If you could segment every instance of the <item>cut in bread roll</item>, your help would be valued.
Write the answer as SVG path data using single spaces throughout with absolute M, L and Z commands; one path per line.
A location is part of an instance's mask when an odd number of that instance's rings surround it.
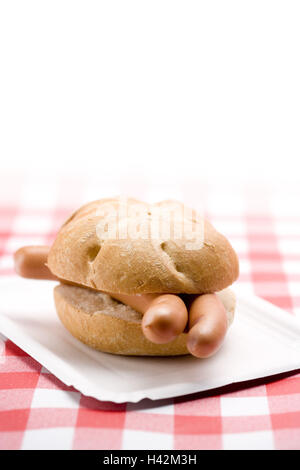
M 189 354 L 186 345 L 186 334 L 181 334 L 172 342 L 165 344 L 155 344 L 147 340 L 143 334 L 141 326 L 142 315 L 131 308 L 113 299 L 107 294 L 85 288 L 63 284 L 59 284 L 54 290 L 54 295 L 57 313 L 61 321 L 73 336 L 89 346 L 104 352 L 125 355 L 142 356 L 172 356 Z M 235 296 L 229 288 L 217 293 L 226 309 L 229 325 L 233 321 L 235 306 Z
M 174 293 L 195 294 L 212 293 L 230 286 L 238 276 L 238 261 L 237 256 L 227 239 L 215 230 L 211 224 L 198 217 L 179 218 L 186 213 L 183 205 L 172 201 L 166 201 L 152 205 L 131 199 L 126 201 L 126 212 L 122 205 L 122 199 L 104 199 L 87 204 L 72 215 L 62 227 L 50 251 L 47 264 L 54 275 L 61 279 L 106 292 L 130 294 L 155 293 Z M 118 213 L 118 227 L 124 228 L 126 224 L 138 227 L 142 222 L 150 225 L 154 218 L 155 210 L 160 209 L 163 213 L 174 210 L 174 206 L 179 228 L 193 222 L 202 232 L 202 245 L 194 249 L 187 247 L 187 238 L 183 237 L 156 238 L 106 237 L 105 226 L 110 223 L 113 228 L 116 223 L 112 213 Z M 135 214 L 140 209 L 139 215 Z

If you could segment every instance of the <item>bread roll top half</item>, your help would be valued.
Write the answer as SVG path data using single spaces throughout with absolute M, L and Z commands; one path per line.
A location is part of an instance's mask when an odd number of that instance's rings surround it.
M 239 269 L 237 256 L 228 240 L 213 227 L 210 223 L 182 204 L 175 201 L 164 201 L 154 204 L 148 204 L 134 199 L 112 198 L 92 202 L 82 207 L 67 220 L 60 230 L 50 250 L 47 264 L 54 275 L 61 279 L 98 290 L 113 293 L 135 294 L 152 293 L 173 293 L 200 294 L 220 291 L 233 283 L 238 277 Z

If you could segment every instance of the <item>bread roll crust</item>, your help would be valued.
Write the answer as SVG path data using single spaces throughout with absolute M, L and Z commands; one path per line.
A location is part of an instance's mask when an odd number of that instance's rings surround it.
M 57 313 L 62 323 L 71 334 L 82 342 L 95 349 L 105 352 L 122 355 L 143 356 L 172 356 L 189 354 L 186 345 L 186 334 L 182 333 L 172 342 L 165 344 L 155 344 L 146 339 L 142 331 L 141 325 L 142 315 L 130 307 L 113 299 L 107 294 L 80 287 L 61 284 L 54 288 L 54 296 Z M 232 323 L 235 306 L 235 297 L 232 291 L 226 289 L 218 294 L 225 307 L 228 317 L 228 324 Z
M 134 294 L 145 293 L 211 293 L 222 290 L 233 283 L 238 276 L 238 261 L 237 256 L 227 239 L 215 230 L 213 226 L 207 221 L 203 221 L 204 241 L 202 248 L 190 250 L 186 248 L 186 239 L 134 239 L 126 238 L 101 240 L 101 234 L 97 228 L 105 216 L 100 212 L 105 212 L 106 208 L 112 207 L 118 210 L 122 202 L 120 198 L 104 199 L 87 204 L 74 213 L 61 228 L 50 250 L 47 264 L 54 275 L 61 279 L 99 290 L 114 293 Z M 129 199 L 127 204 L 141 207 L 145 212 L 147 217 L 151 218 L 151 211 L 158 206 L 168 209 L 175 202 L 167 201 L 152 205 L 133 199 Z

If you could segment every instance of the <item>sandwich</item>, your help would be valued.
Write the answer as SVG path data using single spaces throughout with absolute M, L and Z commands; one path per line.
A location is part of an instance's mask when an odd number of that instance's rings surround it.
M 140 356 L 169 356 L 191 354 L 197 357 L 207 357 L 213 354 L 221 347 L 228 329 L 233 320 L 235 308 L 235 295 L 229 288 L 238 277 L 239 269 L 238 258 L 229 241 L 212 226 L 202 215 L 176 201 L 164 201 L 154 204 L 119 197 L 99 200 L 85 205 L 70 216 L 60 229 L 52 246 L 21 247 L 15 254 L 15 269 L 21 276 L 39 279 L 53 279 L 59 283 L 54 289 L 54 297 L 57 314 L 65 328 L 76 338 L 91 347 L 107 353 Z

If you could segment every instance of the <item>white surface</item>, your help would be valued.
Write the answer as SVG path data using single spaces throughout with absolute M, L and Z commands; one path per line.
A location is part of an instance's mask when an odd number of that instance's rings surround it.
M 138 430 L 131 430 L 125 428 L 123 432 L 122 450 L 145 450 L 145 444 L 147 441 L 147 450 L 158 450 L 156 449 L 164 450 L 168 450 L 173 449 L 173 445 L 174 439 L 173 435 L 169 433 L 150 432 Z
M 169 178 L 184 174 L 206 179 L 209 175 L 231 183 L 237 179 L 253 177 L 272 180 L 287 177 L 297 179 L 299 174 L 300 78 L 300 4 L 298 0 L 253 0 L 249 2 L 237 0 L 190 1 L 178 0 L 120 0 L 106 1 L 54 0 L 47 2 L 36 0 L 13 0 L 0 3 L 0 90 L 1 166 L 15 169 L 28 168 L 33 174 L 39 169 L 52 169 L 54 174 L 61 170 L 86 172 L 97 178 L 97 174 L 141 173 L 146 176 Z
M 65 427 L 61 428 L 37 429 L 35 430 L 27 429 L 24 435 L 22 443 L 22 450 L 63 450 L 72 448 L 72 444 L 74 437 L 74 427 Z
M 176 358 L 150 358 L 114 356 L 96 351 L 79 342 L 61 325 L 55 313 L 52 296 L 53 282 L 35 281 L 13 278 L 5 278 L 0 281 L 0 331 L 33 357 L 67 385 L 72 385 L 84 394 L 102 400 L 120 402 L 136 402 L 144 398 L 159 399 L 187 394 L 295 369 L 300 368 L 300 323 L 288 314 L 257 298 L 242 294 L 238 296 L 238 306 L 235 320 L 221 350 L 212 358 L 201 360 L 188 356 Z
M 270 412 L 269 407 L 268 400 L 266 396 L 251 397 L 229 397 L 225 394 L 224 396 L 221 396 L 221 413 L 222 417 L 227 416 L 260 416 L 264 415 L 269 416 Z
M 274 439 L 272 431 L 256 431 L 254 432 L 230 433 L 225 433 L 223 436 L 223 446 L 224 450 L 274 450 Z

